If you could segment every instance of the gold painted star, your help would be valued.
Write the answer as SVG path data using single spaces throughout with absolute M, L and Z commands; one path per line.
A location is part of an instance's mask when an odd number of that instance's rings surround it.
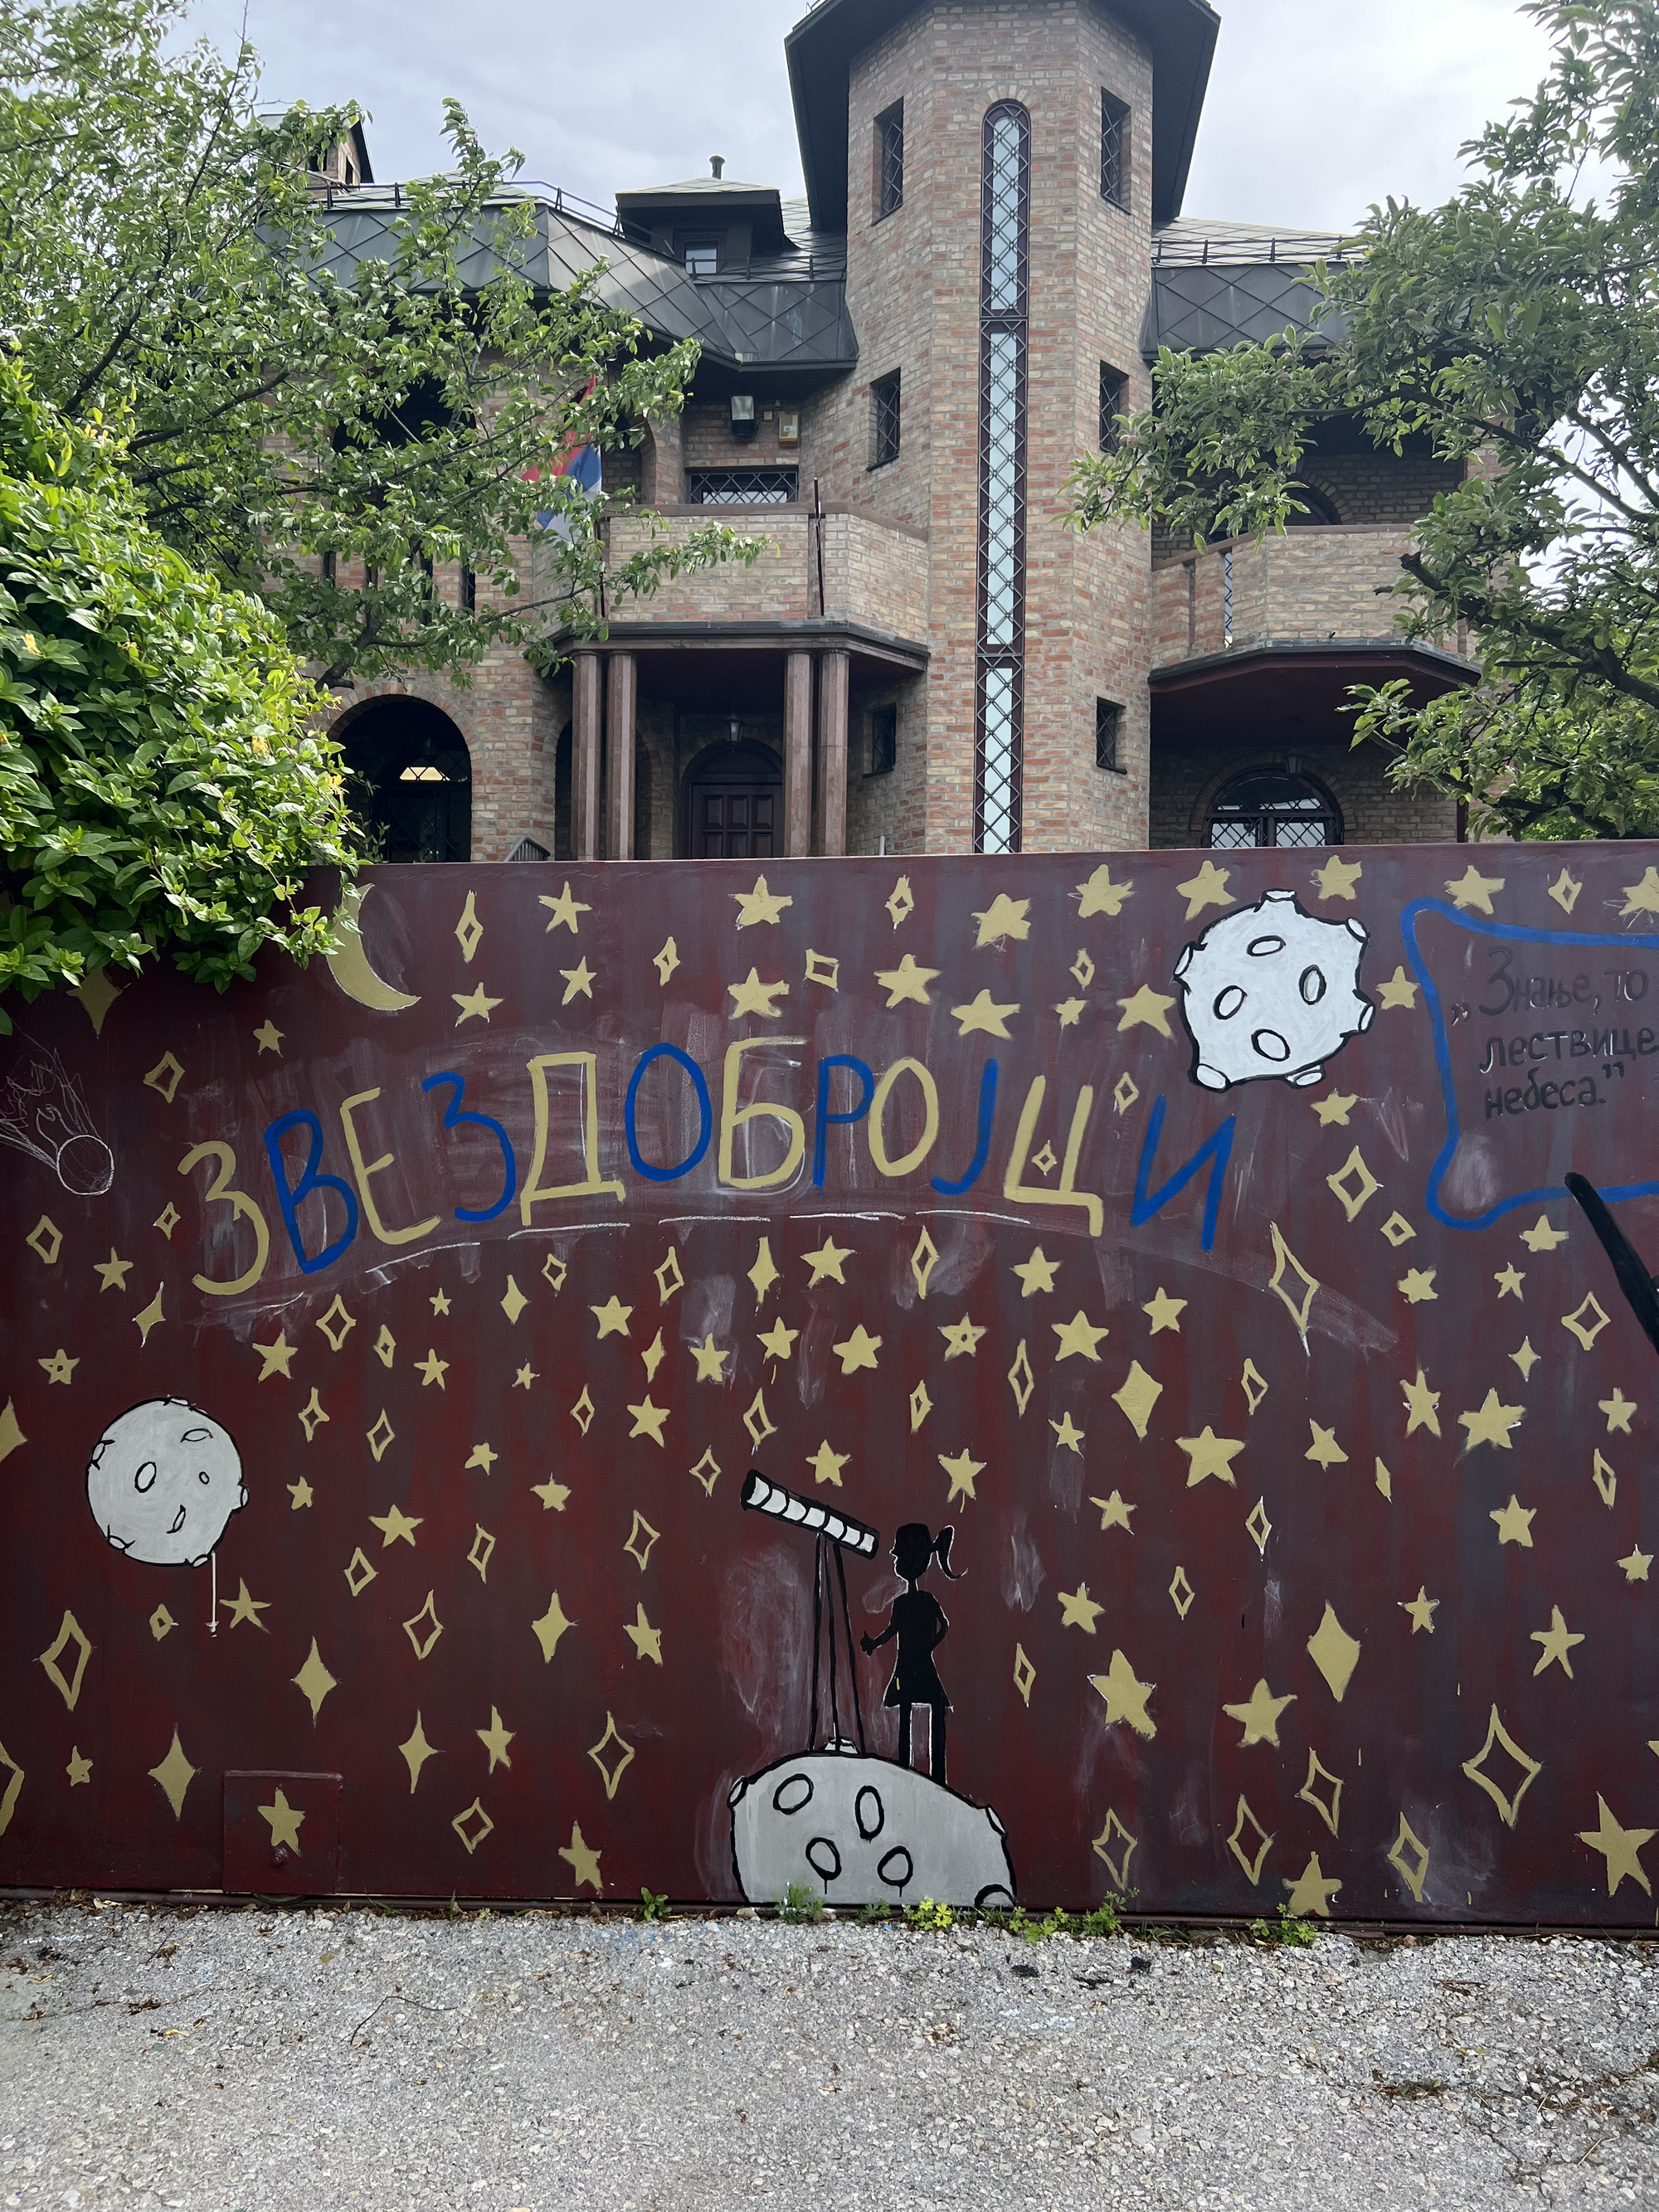
M 580 1826 L 573 1824 L 570 1845 L 559 1848 L 558 1856 L 566 1860 L 572 1868 L 574 1881 L 573 1893 L 585 1885 L 599 1893 L 604 1890 L 600 1875 L 600 1862 L 602 1852 L 593 1850 L 586 1844 Z
M 280 1047 L 283 1033 L 277 1030 L 273 1022 L 268 1019 L 252 1032 L 261 1055 L 268 1050 L 281 1056 Z
M 1397 965 L 1393 975 L 1379 986 L 1379 1001 L 1382 1008 L 1400 1008 L 1414 1011 L 1419 986 L 1416 981 L 1407 975 L 1402 965 Z
M 629 1333 L 628 1323 L 633 1310 L 632 1306 L 623 1306 L 614 1293 L 605 1304 L 590 1307 L 599 1323 L 598 1336 L 600 1340 L 613 1334 L 627 1336 Z
M 1532 1367 L 1540 1362 L 1540 1356 L 1531 1347 L 1529 1338 L 1524 1338 L 1522 1347 L 1509 1356 L 1522 1375 L 1523 1382 L 1529 1381 Z
M 1188 1455 L 1189 1463 L 1187 1486 L 1192 1488 L 1211 1475 L 1216 1476 L 1230 1486 L 1236 1486 L 1231 1462 L 1244 1446 L 1243 1441 L 1217 1437 L 1208 1424 L 1199 1437 L 1177 1439 L 1178 1448 Z
M 415 1532 L 422 1523 L 423 1516 L 408 1516 L 394 1502 L 383 1516 L 369 1516 L 371 1524 L 381 1531 L 383 1550 L 396 1541 L 402 1540 L 413 1548 L 415 1545 Z
M 763 923 L 775 926 L 782 911 L 793 904 L 793 897 L 770 894 L 765 877 L 761 875 L 750 892 L 732 894 L 739 908 L 737 927 L 741 928 Z
M 1460 911 L 1472 908 L 1491 917 L 1493 912 L 1491 895 L 1504 889 L 1504 878 L 1482 877 L 1471 861 L 1462 878 L 1446 880 L 1445 890 Z
M 1615 1894 L 1625 1875 L 1629 1875 L 1648 1895 L 1652 1894 L 1650 1883 L 1640 1863 L 1639 1851 L 1653 1838 L 1656 1830 L 1625 1829 L 1615 1820 L 1605 1801 L 1598 1792 L 1599 1826 L 1595 1832 L 1577 1832 L 1579 1839 L 1602 1854 L 1606 1861 L 1608 1896 Z
M 757 1333 L 757 1340 L 773 1360 L 781 1360 L 789 1358 L 800 1331 L 787 1329 L 780 1316 L 768 1332 Z
M 1103 1606 L 1089 1596 L 1086 1583 L 1079 1583 L 1077 1591 L 1070 1594 L 1060 1591 L 1056 1593 L 1062 1613 L 1061 1626 L 1078 1626 L 1092 1637 L 1096 1632 L 1096 1622 L 1104 1609 Z
M 1333 1429 L 1323 1427 L 1310 1419 L 1312 1440 L 1304 1458 L 1325 1468 L 1335 1464 L 1346 1464 L 1347 1455 L 1336 1441 Z
M 1024 1297 L 1029 1298 L 1038 1292 L 1049 1293 L 1054 1290 L 1055 1273 L 1060 1262 L 1047 1259 L 1040 1246 L 1036 1246 L 1026 1261 L 1013 1264 L 1012 1270 L 1022 1281 Z
M 542 1498 L 544 1510 L 562 1511 L 570 1494 L 569 1487 L 560 1484 L 550 1477 L 545 1483 L 531 1486 L 533 1493 Z
M 883 1341 L 880 1336 L 871 1337 L 860 1322 L 848 1340 L 833 1346 L 832 1349 L 842 1360 L 844 1376 L 863 1369 L 875 1370 L 878 1364 L 876 1354 Z
M 813 1468 L 816 1482 L 820 1485 L 829 1483 L 841 1487 L 841 1470 L 848 1462 L 851 1454 L 836 1454 L 825 1439 L 814 1455 L 807 1455 L 807 1464 Z
M 1054 1430 L 1060 1445 L 1081 1456 L 1080 1447 L 1085 1439 L 1085 1431 L 1075 1427 L 1068 1410 L 1058 1423 L 1050 1419 L 1049 1426 Z
M 696 1381 L 721 1382 L 724 1362 L 731 1356 L 729 1352 L 716 1346 L 709 1332 L 702 1344 L 690 1346 L 696 1365 Z
M 1492 1510 L 1490 1515 L 1497 1527 L 1500 1545 L 1512 1542 L 1523 1548 L 1534 1548 L 1530 1526 L 1537 1510 L 1521 1508 L 1513 1492 L 1506 1507 Z
M 1051 1325 L 1059 1340 L 1055 1356 L 1056 1363 L 1072 1356 L 1081 1356 L 1094 1364 L 1099 1364 L 1099 1355 L 1095 1346 L 1110 1332 L 1106 1327 L 1091 1325 L 1080 1309 L 1068 1322 Z
M 1347 1127 L 1352 1108 L 1358 1103 L 1358 1095 L 1332 1092 L 1322 1098 L 1312 1101 L 1313 1109 L 1322 1127 L 1335 1125 Z
M 734 1002 L 730 1017 L 732 1020 L 752 1015 L 772 1020 L 781 1019 L 781 1008 L 771 1002 L 778 997 L 789 995 L 789 986 L 786 980 L 766 984 L 759 979 L 757 968 L 751 966 L 748 977 L 726 988 Z
M 474 1730 L 477 1736 L 489 1754 L 489 1771 L 493 1773 L 499 1764 L 511 1768 L 512 1762 L 507 1748 L 517 1733 L 504 1728 L 497 1708 L 492 1705 L 489 1728 Z
M 1085 919 L 1097 913 L 1103 913 L 1112 918 L 1118 917 L 1124 903 L 1133 894 L 1133 881 L 1117 884 L 1112 882 L 1109 863 L 1096 867 L 1090 878 L 1074 887 L 1080 895 L 1079 919 Z
M 1176 886 L 1176 890 L 1188 901 L 1185 919 L 1191 922 L 1207 906 L 1226 907 L 1237 902 L 1227 889 L 1231 871 L 1217 868 L 1207 858 L 1194 877 Z
M 939 1462 L 951 1480 L 946 1505 L 955 1504 L 958 1498 L 968 1501 L 975 1500 L 975 1478 L 983 1469 L 985 1463 L 975 1460 L 965 1448 L 955 1457 L 938 1454 Z
M 292 1498 L 291 1510 L 297 1510 L 310 1507 L 313 1500 L 314 1493 L 312 1486 L 305 1478 L 301 1477 L 294 1483 L 287 1486 Z
M 475 1444 L 465 1465 L 465 1471 L 479 1470 L 489 1475 L 495 1461 L 500 1455 L 485 1442 Z
M 952 1017 L 957 1019 L 959 1037 L 979 1032 L 1003 1040 L 1011 1038 L 1006 1018 L 1020 1011 L 1018 1002 L 1001 1004 L 993 1001 L 988 988 L 982 988 L 971 1001 L 951 1008 Z
M 651 1626 L 641 1601 L 637 1604 L 635 1624 L 624 1624 L 624 1632 L 634 1644 L 637 1659 L 648 1659 L 661 1668 L 663 1664 L 661 1647 L 662 1630 Z
M 1629 1434 L 1631 1416 L 1637 1408 L 1636 1402 L 1624 1399 L 1620 1387 L 1615 1385 L 1612 1398 L 1598 1401 L 1599 1408 L 1606 1417 L 1609 1435 L 1617 1431 Z
M 480 1018 L 489 1024 L 492 1010 L 503 1002 L 500 997 L 489 997 L 481 983 L 471 994 L 451 994 L 459 1009 L 455 1026 L 459 1027 L 469 1018 Z
M 260 1615 L 264 1610 L 270 1609 L 270 1601 L 256 1600 L 251 1596 L 245 1579 L 240 1579 L 237 1597 L 218 1601 L 221 1607 L 228 1611 L 231 1615 L 228 1627 L 249 1623 L 267 1634 Z
M 544 933 L 550 933 L 556 927 L 564 926 L 574 934 L 579 934 L 578 915 L 591 911 L 590 906 L 573 899 L 569 883 L 567 878 L 557 897 L 541 896 L 538 902 L 549 910 L 550 917 Z
M 1102 1512 L 1101 1531 L 1104 1533 L 1115 1526 L 1133 1534 L 1129 1517 L 1137 1508 L 1133 1504 L 1124 1501 L 1118 1491 L 1115 1489 L 1109 1498 L 1091 1497 L 1090 1502 L 1099 1507 Z
M 1659 914 L 1659 870 L 1649 865 L 1639 884 L 1624 886 L 1626 903 L 1620 909 L 1620 917 L 1623 918 L 1646 912 Z
M 561 1001 L 561 1006 L 568 1006 L 578 994 L 582 995 L 591 1002 L 592 997 L 592 986 L 596 978 L 595 973 L 589 969 L 584 955 L 574 969 L 559 971 L 565 982 L 566 988 Z
M 1498 1286 L 1499 1297 L 1511 1294 L 1518 1300 L 1523 1301 L 1522 1287 L 1525 1273 L 1515 1269 L 1512 1264 L 1494 1273 L 1493 1279 Z
M 828 1278 L 844 1285 L 845 1281 L 842 1265 L 846 1259 L 853 1255 L 852 1248 L 839 1248 L 835 1244 L 833 1235 L 830 1235 L 823 1244 L 816 1250 L 805 1252 L 800 1256 L 811 1269 L 808 1288 Z
M 1397 1288 L 1412 1304 L 1438 1299 L 1434 1285 L 1437 1271 L 1413 1268 L 1398 1281 Z
M 875 980 L 888 994 L 886 1005 L 890 1009 L 908 1001 L 927 1006 L 931 1001 L 927 985 L 942 972 L 919 965 L 912 954 L 906 952 L 896 969 L 875 972 Z
M 164 1285 L 158 1285 L 155 1297 L 144 1309 L 131 1317 L 141 1332 L 141 1345 L 147 1344 L 148 1337 L 155 1327 L 160 1325 L 165 1319 L 162 1306 Z
M 941 1326 L 939 1332 L 945 1340 L 947 1349 L 945 1355 L 947 1361 L 960 1355 L 976 1356 L 976 1346 L 987 1333 L 986 1327 L 975 1325 L 966 1314 L 957 1323 Z
M 1345 862 L 1340 856 L 1333 855 L 1322 868 L 1314 872 L 1314 880 L 1318 884 L 1319 896 L 1323 898 L 1339 897 L 1352 902 L 1354 898 L 1354 887 L 1363 874 L 1363 864 Z
M 262 1364 L 258 1381 L 262 1382 L 273 1374 L 277 1374 L 286 1379 L 291 1379 L 291 1363 L 298 1347 L 288 1343 L 283 1331 L 279 1330 L 278 1338 L 270 1344 L 254 1343 L 252 1348 L 261 1356 Z
M 1425 1426 L 1437 1438 L 1442 1434 L 1437 1414 L 1441 1394 L 1428 1389 L 1424 1371 L 1419 1365 L 1415 1382 L 1401 1381 L 1401 1386 L 1409 1418 L 1407 1429 L 1407 1437 Z
M 1124 1720 L 1139 1735 L 1149 1741 L 1156 1736 L 1156 1724 L 1146 1713 L 1146 1703 L 1156 1685 L 1139 1681 L 1127 1656 L 1119 1650 L 1114 1650 L 1106 1675 L 1090 1675 L 1090 1682 L 1106 1703 L 1108 1724 Z
M 1553 1607 L 1550 1625 L 1547 1630 L 1531 1632 L 1530 1639 L 1540 1644 L 1540 1656 L 1533 1671 L 1534 1677 L 1542 1674 L 1550 1664 L 1558 1662 L 1569 1679 L 1573 1679 L 1573 1670 L 1569 1655 L 1571 1650 L 1586 1640 L 1583 1633 L 1570 1632 L 1559 1606 Z
M 447 1293 L 441 1290 L 431 1297 L 429 1303 L 434 1315 L 443 1316 L 447 1316 L 450 1310 L 450 1301 Z
M 526 1363 L 516 1371 L 514 1386 L 524 1388 L 528 1392 L 535 1380 L 538 1379 L 537 1372 Z
M 449 1363 L 440 1358 L 434 1349 L 429 1349 L 425 1360 L 416 1363 L 416 1371 L 422 1376 L 422 1387 L 428 1387 L 435 1383 L 441 1389 L 447 1389 L 444 1379 Z
M 1055 1003 L 1054 1010 L 1060 1018 L 1060 1025 L 1062 1029 L 1075 1026 L 1079 1023 L 1082 1012 L 1086 1010 L 1088 1001 L 1074 997 Z
M 1317 1855 L 1312 1854 L 1303 1873 L 1294 1883 L 1284 1878 L 1284 1886 L 1289 1893 L 1285 1906 L 1286 1914 L 1292 1918 L 1306 1917 L 1310 1913 L 1329 1918 L 1329 1901 L 1342 1887 L 1341 1881 L 1327 1880 L 1322 1875 Z
M 1482 1442 L 1510 1450 L 1510 1433 L 1523 1419 L 1523 1407 L 1502 1405 L 1494 1389 L 1489 1390 L 1482 1406 L 1475 1412 L 1461 1413 L 1457 1419 L 1467 1433 L 1466 1450 Z
M 1419 1632 L 1434 1632 L 1433 1614 L 1442 1601 L 1428 1599 L 1424 1584 L 1419 1584 L 1419 1590 L 1415 1600 L 1396 1601 L 1412 1620 L 1413 1636 Z
M 1133 995 L 1117 1000 L 1123 1014 L 1117 1026 L 1120 1034 L 1138 1024 L 1151 1026 L 1165 1038 L 1173 1038 L 1166 1017 L 1169 1010 L 1176 1004 L 1175 999 L 1155 992 L 1147 985 L 1142 985 Z
M 301 1849 L 299 1836 L 300 1828 L 306 1816 L 303 1810 L 289 1804 L 282 1788 L 275 1789 L 273 1804 L 257 1808 L 269 1827 L 272 1850 L 283 1846 L 300 1855 Z
M 38 1364 L 46 1373 L 49 1384 L 71 1385 L 75 1368 L 81 1363 L 78 1358 L 70 1358 L 64 1348 L 60 1347 L 51 1357 L 39 1359 Z
M 1141 1310 L 1151 1318 L 1152 1335 L 1166 1330 L 1180 1333 L 1181 1326 L 1179 1317 L 1188 1301 L 1168 1297 L 1160 1285 L 1152 1299 L 1144 1304 Z
M 1625 1572 L 1627 1583 L 1645 1582 L 1649 1579 L 1648 1571 L 1652 1562 L 1653 1555 L 1641 1553 L 1638 1547 L 1616 1563 Z
M 656 1407 L 647 1395 L 640 1404 L 629 1404 L 627 1410 L 633 1418 L 634 1425 L 629 1432 L 629 1439 L 647 1434 L 660 1448 L 664 1443 L 662 1431 L 670 1413 L 670 1407 Z
M 101 1278 L 100 1292 L 112 1287 L 124 1291 L 126 1275 L 136 1263 L 120 1259 L 112 1245 L 108 1261 L 94 1263 L 94 1269 Z
M 974 913 L 974 918 L 980 925 L 975 941 L 975 950 L 1009 938 L 1023 941 L 1030 936 L 1030 899 L 1016 901 L 1006 892 L 999 892 L 986 910 Z
M 1243 1731 L 1238 1747 L 1243 1748 L 1261 1741 L 1279 1748 L 1278 1717 L 1290 1703 L 1296 1701 L 1294 1692 L 1274 1698 L 1265 1678 L 1257 1680 L 1248 1702 L 1223 1705 L 1223 1712 L 1242 1723 Z
M 1568 1231 L 1554 1229 L 1545 1214 L 1541 1213 L 1532 1228 L 1520 1232 L 1521 1241 L 1534 1254 L 1551 1251 L 1568 1239 Z
M 89 1783 L 93 1770 L 93 1762 L 79 1754 L 78 1747 L 72 1746 L 70 1757 L 65 1769 L 70 1788 Z

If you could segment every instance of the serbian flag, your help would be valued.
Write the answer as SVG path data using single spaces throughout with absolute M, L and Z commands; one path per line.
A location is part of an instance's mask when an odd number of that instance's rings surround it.
M 551 475 L 570 481 L 589 500 L 602 489 L 602 457 L 598 447 L 573 441 L 560 451 L 552 465 Z M 538 511 L 536 520 L 542 529 L 550 534 L 568 539 L 571 532 L 569 514 L 558 514 L 550 507 Z M 526 472 L 529 482 L 539 481 L 541 471 L 534 467 Z

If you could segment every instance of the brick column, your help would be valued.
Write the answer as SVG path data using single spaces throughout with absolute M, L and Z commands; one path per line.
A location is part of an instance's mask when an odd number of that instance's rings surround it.
M 599 845 L 599 769 L 601 743 L 601 655 L 583 652 L 574 656 L 573 672 L 573 737 L 571 804 L 571 833 L 573 854 L 579 861 L 598 859 Z
M 843 856 L 846 848 L 849 657 L 845 652 L 829 652 L 821 656 L 819 678 L 817 789 L 820 853 L 827 856 Z
M 784 715 L 784 854 L 788 857 L 805 857 L 811 852 L 811 748 L 813 682 L 812 657 L 809 653 L 790 653 L 786 662 Z
M 633 858 L 635 820 L 635 767 L 638 661 L 633 654 L 614 653 L 609 656 L 607 732 L 606 854 L 611 860 L 628 860 Z

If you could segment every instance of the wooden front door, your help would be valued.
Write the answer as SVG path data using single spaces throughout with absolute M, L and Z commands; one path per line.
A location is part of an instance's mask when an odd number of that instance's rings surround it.
M 696 858 L 773 859 L 782 854 L 781 778 L 767 773 L 770 758 L 759 747 L 744 746 L 736 755 L 718 753 L 700 773 L 694 772 L 688 792 L 688 855 Z

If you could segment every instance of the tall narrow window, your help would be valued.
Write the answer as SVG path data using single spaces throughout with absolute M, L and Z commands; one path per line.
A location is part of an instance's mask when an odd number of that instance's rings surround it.
M 1127 104 L 1103 88 L 1101 98 L 1101 196 L 1110 204 L 1126 210 L 1129 206 L 1130 143 L 1130 110 Z
M 459 602 L 462 608 L 468 612 L 475 611 L 477 605 L 477 573 L 464 556 L 459 574 Z
M 876 215 L 878 221 L 896 212 L 902 205 L 904 175 L 904 128 L 903 103 L 900 100 L 877 118 L 875 125 L 876 177 Z
M 875 707 L 870 713 L 870 763 L 868 774 L 873 776 L 890 773 L 896 766 L 897 709 L 896 704 Z
M 872 468 L 879 468 L 898 459 L 900 451 L 901 413 L 901 374 L 896 371 L 872 384 Z
M 1118 418 L 1125 410 L 1125 398 L 1127 379 L 1125 374 L 1103 362 L 1099 366 L 1099 409 L 1098 447 L 1103 455 L 1115 453 L 1119 447 L 1121 434 Z
M 1099 769 L 1123 774 L 1126 765 L 1120 757 L 1120 742 L 1122 712 L 1121 705 L 1097 696 L 1096 705 L 1096 764 Z
M 974 849 L 988 853 L 1017 853 L 1021 842 L 1030 125 L 1026 110 L 1012 102 L 994 105 L 984 117 L 982 147 L 978 574 Z

